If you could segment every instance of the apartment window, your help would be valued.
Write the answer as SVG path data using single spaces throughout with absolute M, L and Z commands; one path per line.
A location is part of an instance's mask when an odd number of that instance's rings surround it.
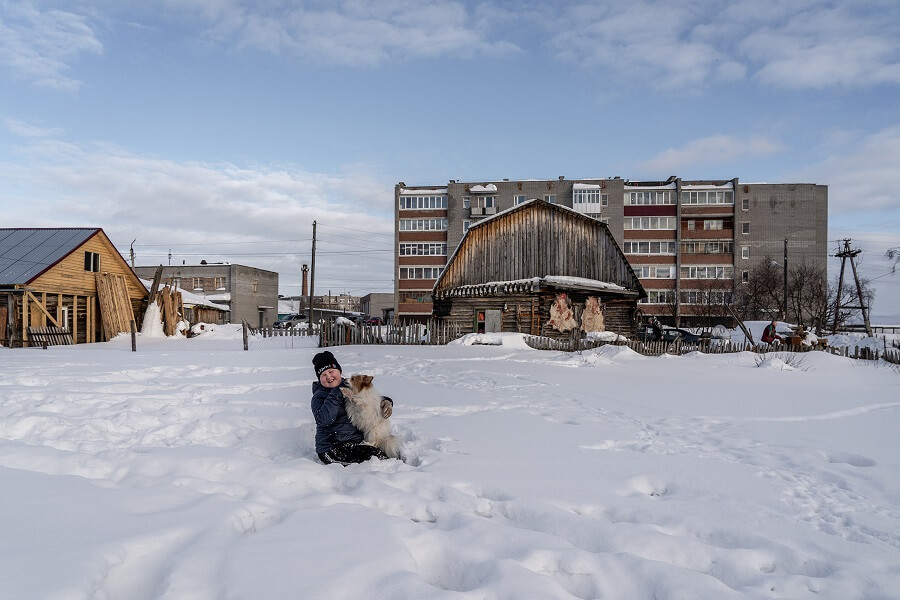
M 742 234 L 746 234 L 745 235 L 750 233 L 750 223 L 748 222 L 744 222 L 741 224 L 742 230 Z
M 669 205 L 674 204 L 674 197 L 670 191 L 640 191 L 638 192 L 629 192 L 625 194 L 624 201 L 624 205 Z
M 98 253 L 86 251 L 84 254 L 84 270 L 88 272 L 100 272 L 100 256 Z
M 608 225 L 610 220 L 609 218 L 600 218 L 600 221 L 603 223 Z
M 484 196 L 482 197 L 476 197 L 474 203 L 470 206 L 481 208 L 491 208 L 495 207 L 496 203 L 496 196 Z
M 682 304 L 707 305 L 713 305 L 730 304 L 732 297 L 732 292 L 727 290 L 713 290 L 709 291 L 695 290 L 682 291 L 680 295 L 680 300 Z
M 400 269 L 400 279 L 408 280 L 411 279 L 437 279 L 443 270 L 443 267 L 404 267 Z
M 750 257 L 750 247 L 748 246 L 742 246 L 741 249 L 741 258 L 744 259 L 749 259 Z
M 603 206 L 608 206 L 608 194 L 602 194 L 599 189 L 575 189 L 573 192 L 573 204 L 593 204 Z
M 400 196 L 399 203 L 399 208 L 404 210 L 417 209 L 447 209 L 447 195 L 424 195 L 422 196 Z
M 675 275 L 675 265 L 641 265 L 639 266 L 635 266 L 635 271 L 639 278 L 644 279 L 674 279 Z
M 676 251 L 676 241 L 626 241 L 624 244 L 624 252 L 627 254 L 653 254 L 674 255 Z
M 526 202 L 526 196 L 524 195 L 518 195 L 514 196 L 514 205 L 518 205 L 523 203 Z
M 399 227 L 400 231 L 446 231 L 447 227 L 447 219 L 435 218 L 437 219 L 399 219 Z
M 470 208 L 471 204 L 471 197 L 467 196 L 463 198 L 463 208 Z
M 704 230 L 722 230 L 724 222 L 720 219 L 708 219 L 703 221 Z
M 647 290 L 648 297 L 640 300 L 640 303 L 649 304 L 673 304 L 675 301 L 675 292 L 672 290 Z
M 202 278 L 198 277 L 192 277 L 191 280 L 192 289 L 196 290 L 200 290 L 203 288 L 202 283 Z
M 749 271 L 747 270 L 742 270 L 741 275 L 741 282 L 744 283 L 749 283 Z
M 468 220 L 464 220 L 463 223 L 463 231 L 464 233 L 468 231 L 471 225 L 471 221 Z
M 681 204 L 688 204 L 703 205 L 710 204 L 733 204 L 733 191 L 683 191 L 681 194 Z
M 743 198 L 742 201 L 742 210 L 744 211 L 748 211 L 750 207 L 750 199 L 748 198 Z
M 226 286 L 226 277 L 213 277 L 213 281 L 215 289 L 220 290 L 224 290 Z
M 446 255 L 446 244 L 440 243 L 401 243 L 399 249 L 400 256 L 421 256 L 442 255 Z
M 683 266 L 680 270 L 680 275 L 682 279 L 732 279 L 734 274 L 732 266 L 717 265 L 713 266 L 695 266 Z
M 733 253 L 733 242 L 730 240 L 716 240 L 706 241 L 692 240 L 681 243 L 681 252 L 685 254 L 719 254 L 724 253 L 729 254 Z
M 696 221 L 692 219 L 687 221 L 687 229 L 692 231 L 695 230 L 696 225 Z
M 626 217 L 624 220 L 624 230 L 674 230 L 676 223 L 676 217 Z
M 548 194 L 544 195 L 544 200 L 548 202 L 548 203 L 555 204 L 557 196 L 554 194 Z

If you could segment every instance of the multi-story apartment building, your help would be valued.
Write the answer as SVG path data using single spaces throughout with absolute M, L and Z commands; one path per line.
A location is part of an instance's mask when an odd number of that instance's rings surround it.
M 684 181 L 674 176 L 664 181 L 633 181 L 616 178 L 566 180 L 563 176 L 556 180 L 465 182 L 451 180 L 446 186 L 408 186 L 402 182 L 395 186 L 395 277 L 396 317 L 401 318 L 428 317 L 432 310 L 430 293 L 435 281 L 472 223 L 535 197 L 567 207 L 605 222 L 649 294 L 640 306 L 643 312 L 676 323 L 701 315 L 704 306 L 729 302 L 736 287 L 747 280 L 751 266 L 765 257 L 782 265 L 786 247 L 789 265 L 804 263 L 825 270 L 827 257 L 827 186 L 815 184 L 742 183 L 737 179 Z

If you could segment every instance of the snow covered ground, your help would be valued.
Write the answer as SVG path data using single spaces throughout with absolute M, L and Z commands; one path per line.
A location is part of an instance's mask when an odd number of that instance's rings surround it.
M 313 348 L 283 337 L 254 344 L 250 352 L 214 350 L 215 331 L 191 340 L 145 340 L 133 354 L 128 339 L 86 346 L 0 351 L 0 599 L 32 599 L 563 598 L 652 599 L 767 598 L 900 599 L 900 372 L 886 363 L 860 362 L 821 353 L 646 358 L 614 345 L 574 354 L 528 350 L 513 336 L 500 336 L 501 346 L 354 346 L 334 349 L 346 373 L 371 372 L 379 390 L 395 399 L 394 427 L 404 443 L 406 462 L 386 461 L 346 467 L 319 464 L 313 453 L 314 426 L 309 409 Z M 202 350 L 184 350 L 207 335 Z

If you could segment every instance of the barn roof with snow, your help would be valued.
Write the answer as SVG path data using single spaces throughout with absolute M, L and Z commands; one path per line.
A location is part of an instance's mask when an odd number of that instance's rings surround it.
M 577 212 L 567 207 L 535 199 L 503 211 L 471 226 L 433 286 L 433 295 L 436 299 L 464 295 L 478 295 L 488 289 L 498 292 L 505 290 L 527 290 L 548 287 L 599 292 L 608 295 L 638 299 L 647 296 L 638 278 L 606 225 L 600 221 Z

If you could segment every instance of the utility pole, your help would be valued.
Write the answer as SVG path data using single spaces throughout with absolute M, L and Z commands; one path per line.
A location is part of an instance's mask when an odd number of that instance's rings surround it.
M 314 292 L 315 270 L 316 240 L 316 220 L 313 224 L 311 264 L 310 280 L 308 304 L 308 334 L 313 334 L 313 302 Z
M 788 240 L 786 237 L 784 240 L 783 269 L 783 312 L 782 316 L 783 320 L 787 321 L 788 295 Z
M 840 275 L 835 304 L 835 315 L 833 323 L 832 334 L 836 333 L 841 308 L 859 309 L 861 311 L 867 336 L 872 337 L 873 335 L 868 314 L 868 308 L 866 307 L 861 286 L 855 264 L 855 257 L 861 253 L 861 250 L 855 250 L 850 247 L 850 239 L 844 239 L 844 248 L 834 256 L 841 257 L 841 266 Z M 841 296 L 843 289 L 843 282 L 845 270 L 845 265 L 848 258 L 849 258 L 856 286 L 859 306 L 841 306 Z

